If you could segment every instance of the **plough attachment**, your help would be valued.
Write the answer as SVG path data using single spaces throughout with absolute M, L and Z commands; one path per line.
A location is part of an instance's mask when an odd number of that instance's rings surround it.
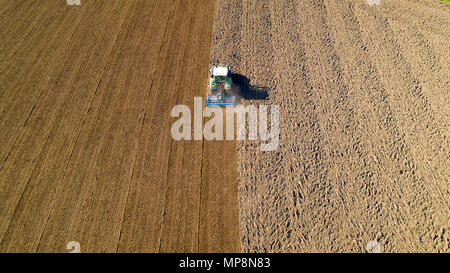
M 235 106 L 236 102 L 236 98 L 233 96 L 226 96 L 222 94 L 220 94 L 216 96 L 208 96 L 206 99 L 206 106 Z

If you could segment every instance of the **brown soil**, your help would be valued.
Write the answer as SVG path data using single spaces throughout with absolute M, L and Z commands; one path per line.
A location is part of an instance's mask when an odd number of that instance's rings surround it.
M 205 95 L 206 89 L 215 1 L 187 0 L 82 1 L 81 6 L 68 6 L 62 1 L 4 1 L 0 7 L 0 61 L 0 132 L 0 252 L 68 252 L 66 246 L 69 241 L 79 241 L 82 252 L 180 252 L 239 251 L 237 192 L 237 173 L 235 143 L 191 141 L 173 141 L 170 132 L 172 107 L 178 104 L 193 105 L 193 97 Z
M 231 63 L 234 71 L 250 79 L 252 85 L 266 87 L 269 97 L 266 101 L 245 101 L 246 104 L 276 104 L 280 106 L 280 145 L 277 151 L 262 153 L 258 142 L 243 141 L 238 143 L 240 234 L 242 252 L 321 252 L 325 251 L 346 252 L 365 252 L 367 244 L 373 240 L 378 241 L 385 252 L 436 251 L 450 252 L 450 194 L 449 171 L 450 69 L 450 5 L 439 1 L 396 1 L 382 0 L 380 6 L 369 6 L 365 0 L 260 0 L 218 0 L 213 34 L 212 61 Z
M 62 1 L 34 1 L 0 0 L 0 198 L 0 252 L 68 252 L 66 246 L 69 241 L 80 241 L 82 252 L 229 252 L 365 251 L 368 241 L 379 241 L 382 251 L 450 251 L 449 117 L 450 63 L 450 5 L 434 0 L 381 0 L 380 6 L 368 6 L 365 0 L 226 0 L 184 0 L 82 1 L 82 6 L 68 6 Z M 193 96 L 205 96 L 209 62 L 231 63 L 235 72 L 250 79 L 250 85 L 264 87 L 268 93 L 268 100 L 243 100 L 244 104 L 276 104 L 280 106 L 280 144 L 277 151 L 261 153 L 259 142 L 209 141 L 173 141 L 170 132 L 172 107 L 178 104 L 193 106 Z

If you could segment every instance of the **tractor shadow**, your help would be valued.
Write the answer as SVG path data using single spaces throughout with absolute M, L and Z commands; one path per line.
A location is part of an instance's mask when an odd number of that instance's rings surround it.
M 237 91 L 236 92 L 239 97 L 246 100 L 267 100 L 269 96 L 268 93 L 267 88 L 265 87 L 254 86 L 250 84 L 250 79 L 240 74 L 234 73 L 232 73 L 231 78 L 232 76 L 233 83 L 237 85 L 239 87 Z

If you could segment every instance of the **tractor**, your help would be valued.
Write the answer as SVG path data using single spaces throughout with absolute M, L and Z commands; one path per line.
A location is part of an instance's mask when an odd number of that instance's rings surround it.
M 206 106 L 235 106 L 236 102 L 236 97 L 231 95 L 231 91 L 233 83 L 231 76 L 231 67 L 228 65 L 220 65 L 216 66 L 212 66 L 210 72 L 210 82 L 209 86 L 210 90 L 210 95 L 206 99 Z

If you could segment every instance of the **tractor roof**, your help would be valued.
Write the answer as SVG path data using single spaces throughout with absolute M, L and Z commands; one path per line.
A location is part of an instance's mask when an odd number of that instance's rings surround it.
M 213 69 L 213 76 L 227 76 L 228 74 L 228 67 L 226 66 L 221 65 L 217 66 L 214 66 Z

